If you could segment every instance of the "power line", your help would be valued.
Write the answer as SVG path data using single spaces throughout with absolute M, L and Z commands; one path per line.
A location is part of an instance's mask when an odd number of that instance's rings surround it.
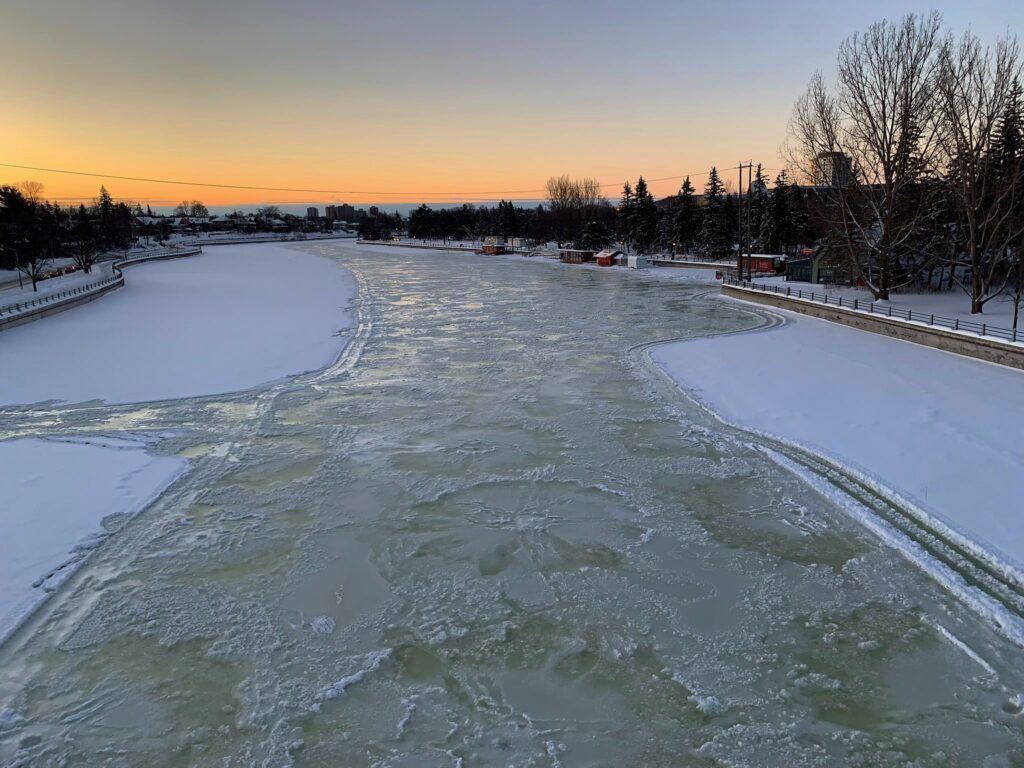
M 382 196 L 418 196 L 449 197 L 491 195 L 536 194 L 547 192 L 546 188 L 521 190 L 449 192 L 427 191 L 412 191 L 394 192 L 273 187 L 249 185 L 199 182 L 128 176 L 112 174 L 49 168 L 0 162 L 0 167 L 97 178 L 186 186 L 255 191 L 282 192 L 316 194 Z M 709 175 L 710 171 L 704 171 L 657 178 L 647 180 L 651 183 L 664 181 L 681 180 L 687 177 L 700 177 Z M 618 186 L 621 182 L 600 183 L 601 188 Z M 783 170 L 767 168 L 763 170 Z

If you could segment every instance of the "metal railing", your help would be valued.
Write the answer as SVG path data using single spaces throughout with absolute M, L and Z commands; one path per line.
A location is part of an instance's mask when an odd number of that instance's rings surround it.
M 0 307 L 0 317 L 8 317 L 12 315 L 18 315 L 46 304 L 57 304 L 74 296 L 79 296 L 85 293 L 90 293 L 113 283 L 124 280 L 120 272 L 102 280 L 98 280 L 94 283 L 88 283 L 56 293 L 49 293 L 29 301 L 22 301 Z
M 156 259 L 187 256 L 201 253 L 201 248 L 190 248 L 180 249 L 171 248 L 163 250 L 147 252 L 131 257 L 118 259 L 111 264 L 111 276 L 102 279 L 57 292 L 46 294 L 33 299 L 0 306 L 0 318 L 6 318 L 31 312 L 37 308 L 45 305 L 58 304 L 78 296 L 98 291 L 114 283 L 124 283 L 121 267 Z
M 698 255 L 688 254 L 677 254 L 674 256 L 667 254 L 651 254 L 646 257 L 651 261 L 660 261 L 711 264 L 719 265 L 725 267 L 735 267 L 736 259 L 734 255 L 729 257 L 715 258 L 702 257 Z
M 967 332 L 990 338 L 1017 343 L 1019 339 L 1024 341 L 1024 332 L 977 322 L 912 311 L 895 307 L 887 303 L 877 304 L 873 301 L 866 301 L 858 299 L 849 299 L 824 292 L 810 291 L 742 280 L 727 274 L 723 283 L 754 291 L 777 294 L 843 308 L 878 316 L 945 328 L 954 331 Z

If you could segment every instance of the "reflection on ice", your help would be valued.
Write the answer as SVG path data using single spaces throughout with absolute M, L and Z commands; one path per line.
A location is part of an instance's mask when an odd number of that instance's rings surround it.
M 1019 694 L 1024 686 L 1016 648 L 801 481 L 647 378 L 626 351 L 649 340 L 741 328 L 757 323 L 745 309 L 700 298 L 705 288 L 511 259 L 319 245 L 362 276 L 360 332 L 348 357 L 327 371 L 248 395 L 161 405 L 143 419 L 145 429 L 175 432 L 166 449 L 193 460 L 188 479 L 100 549 L 30 635 L 1 651 L 0 760 L 37 764 L 192 766 L 721 765 L 998 765 L 1024 761 Z M 123 417 L 114 412 L 81 417 L 82 427 Z

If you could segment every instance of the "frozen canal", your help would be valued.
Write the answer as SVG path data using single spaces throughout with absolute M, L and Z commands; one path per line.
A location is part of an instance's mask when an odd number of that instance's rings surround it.
M 153 451 L 188 457 L 193 465 L 156 503 L 113 536 L 0 651 L 0 764 L 43 766 L 682 766 L 1009 766 L 1024 763 L 1021 650 L 917 568 L 734 431 L 693 406 L 651 368 L 641 344 L 755 327 L 765 322 L 754 310 L 704 297 L 707 287 L 515 259 L 325 244 L 307 247 L 337 259 L 361 279 L 360 324 L 341 360 L 325 371 L 247 394 L 146 404 L 0 412 L 0 437 L 140 433 L 168 435 Z

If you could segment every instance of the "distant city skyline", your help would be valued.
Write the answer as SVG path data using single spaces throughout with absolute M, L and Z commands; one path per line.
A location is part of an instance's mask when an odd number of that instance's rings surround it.
M 424 201 L 436 205 L 541 199 L 548 176 L 564 174 L 597 178 L 609 199 L 617 198 L 623 182 L 645 175 L 657 197 L 673 193 L 688 173 L 699 191 L 712 164 L 729 180 L 738 160 L 761 162 L 775 174 L 792 104 L 817 68 L 830 76 L 839 42 L 877 20 L 938 8 L 954 33 L 970 28 L 988 42 L 1022 27 L 1024 4 L 995 0 L 967 4 L 865 0 L 856 4 L 721 2 L 715 4 L 587 2 L 493 4 L 464 2 L 352 4 L 307 0 L 285 6 L 268 2 L 180 3 L 54 0 L 5 2 L 0 38 L 7 62 L 0 90 L 6 113 L 0 128 L 0 162 L 92 173 L 232 185 L 350 191 L 336 197 L 96 178 L 0 167 L 0 184 L 32 179 L 44 183 L 46 197 L 67 202 L 92 199 L 102 183 L 118 198 L 169 209 L 182 199 L 201 199 L 213 209 L 254 208 L 267 201 L 299 210 L 341 203 L 398 211 Z

